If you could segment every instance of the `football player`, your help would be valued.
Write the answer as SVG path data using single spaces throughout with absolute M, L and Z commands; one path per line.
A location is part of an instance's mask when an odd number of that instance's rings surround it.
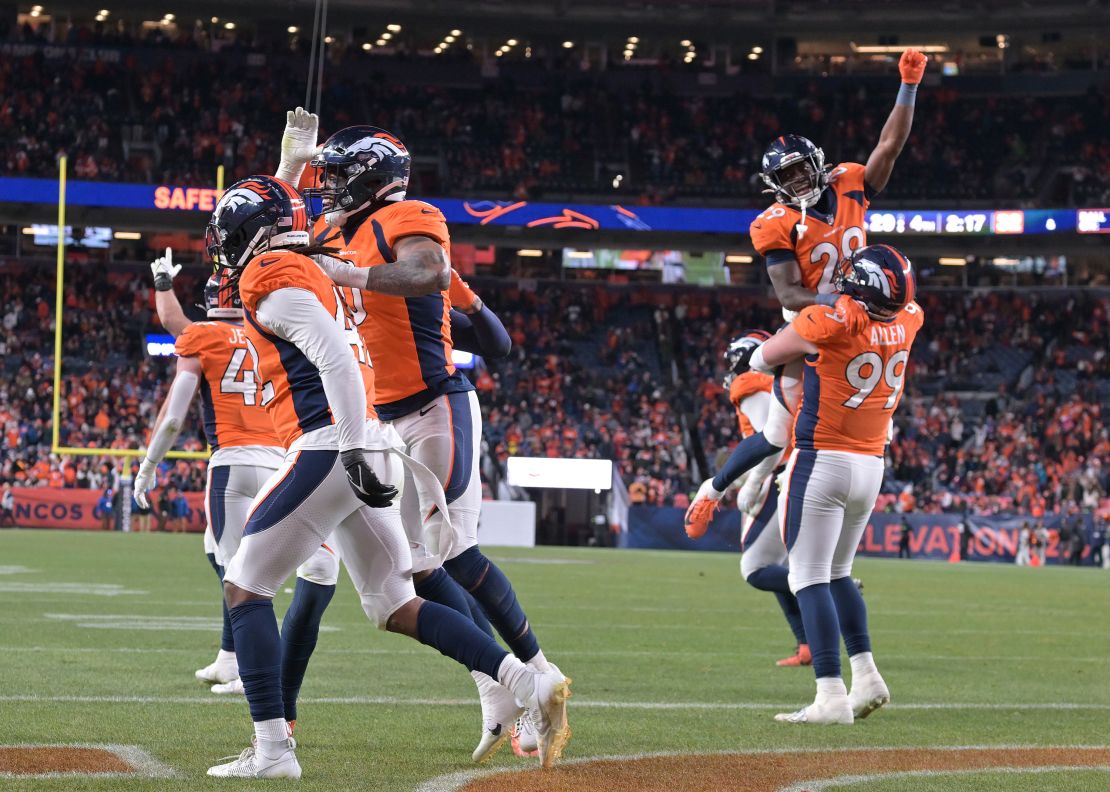
M 205 552 L 222 583 L 224 568 L 239 546 L 249 506 L 263 483 L 281 466 L 285 453 L 261 402 L 254 363 L 249 355 L 243 327 L 243 310 L 236 291 L 225 288 L 220 276 L 209 278 L 204 293 L 207 322 L 193 322 L 185 316 L 171 283 L 182 267 L 173 263 L 172 250 L 167 248 L 164 256 L 152 262 L 156 308 L 162 325 L 176 337 L 177 373 L 157 419 L 147 451 L 134 484 L 136 502 L 145 508 L 159 465 L 175 441 L 196 392 L 200 392 L 206 438 L 211 449 L 205 495 Z M 283 636 L 286 673 L 291 673 L 315 647 L 319 621 L 313 614 L 322 613 L 334 593 L 339 561 L 325 544 L 299 569 L 293 602 L 287 611 Z M 210 685 L 216 694 L 242 693 L 230 621 L 224 603 L 221 642 L 216 661 L 194 673 L 197 679 Z
M 741 574 L 747 583 L 757 589 L 773 593 L 778 601 L 796 641 L 797 648 L 794 655 L 777 661 L 779 667 L 809 665 L 811 658 L 797 601 L 790 590 L 787 578 L 787 552 L 777 527 L 778 489 L 773 477 L 768 477 L 761 486 L 760 503 L 755 515 L 744 513 L 741 540 Z M 731 342 L 725 352 L 728 377 L 729 398 L 736 411 L 741 439 L 763 429 L 772 397 L 772 376 L 749 369 L 749 360 L 754 350 L 772 336 L 764 330 L 747 330 Z M 702 535 L 690 526 L 687 534 L 696 539 Z
M 565 713 L 570 681 L 555 669 L 543 674 L 528 667 L 455 610 L 419 598 L 413 589 L 411 557 L 395 499 L 404 478 L 396 429 L 379 421 L 366 395 L 374 393 L 374 371 L 341 294 L 313 260 L 295 251 L 305 248 L 310 238 L 303 201 L 290 185 L 268 176 L 252 176 L 233 185 L 218 202 L 206 234 L 208 252 L 239 290 L 247 323 L 245 334 L 261 385 L 262 401 L 288 455 L 254 500 L 240 547 L 226 568 L 224 588 L 238 652 L 239 667 L 255 728 L 255 740 L 235 761 L 209 768 L 209 776 L 299 779 L 301 772 L 285 717 L 279 668 L 282 651 L 271 599 L 280 583 L 334 531 L 334 539 L 369 618 L 382 628 L 410 636 L 499 682 L 527 707 L 540 732 L 541 764 L 551 766 L 570 735 Z M 433 490 L 434 509 L 446 510 L 442 491 Z
M 890 693 L 873 660 L 865 603 L 850 575 L 855 552 L 875 505 L 882 481 L 888 426 L 901 398 L 910 349 L 925 317 L 914 300 L 915 286 L 911 263 L 898 251 L 886 245 L 872 245 L 853 252 L 835 270 L 830 283 L 837 294 L 848 295 L 865 307 L 869 321 L 863 333 L 853 334 L 829 306 L 815 305 L 804 308 L 796 320 L 753 352 L 749 365 L 764 373 L 791 362 L 804 361 L 803 388 L 793 433 L 794 447 L 784 474 L 785 483 L 779 498 L 779 514 L 789 562 L 789 584 L 800 606 L 817 683 L 815 702 L 795 712 L 776 715 L 776 721 L 815 724 L 850 724 L 890 702 Z M 840 665 L 840 637 L 843 636 L 852 667 L 852 692 L 845 688 Z
M 306 161 L 316 170 L 315 186 L 304 191 L 318 218 L 314 228 L 315 243 L 330 248 L 330 254 L 314 256 L 336 284 L 347 288 L 358 329 L 379 370 L 375 407 L 381 419 L 397 429 L 408 453 L 435 473 L 448 503 L 448 513 L 420 514 L 415 487 L 409 487 L 400 507 L 414 555 L 417 594 L 469 614 L 465 591 L 470 593 L 516 656 L 541 672 L 551 668 L 505 574 L 477 547 L 477 528 L 481 502 L 481 486 L 478 472 L 481 419 L 474 387 L 452 364 L 450 239 L 443 213 L 427 203 L 406 199 L 411 162 L 409 151 L 399 139 L 383 129 L 366 125 L 346 128 L 332 135 L 318 151 L 306 135 L 298 152 L 285 146 L 279 173 L 297 179 Z M 522 708 L 496 680 L 475 673 L 483 711 L 483 732 L 473 760 L 485 761 L 508 739 L 510 728 L 522 715 Z M 491 333 L 493 317 L 474 300 L 467 317 L 476 332 Z M 428 538 L 451 533 L 450 541 L 428 542 Z
M 902 81 L 895 104 L 865 165 L 846 162 L 831 168 L 825 165 L 824 152 L 805 137 L 790 134 L 780 136 L 769 146 L 762 160 L 762 178 L 776 202 L 752 222 L 749 230 L 754 247 L 765 259 L 771 281 L 788 322 L 803 308 L 814 304 L 836 309 L 851 332 L 861 332 L 867 325 L 867 314 L 846 295 L 836 294 L 831 279 L 842 262 L 866 243 L 865 214 L 872 197 L 887 186 L 894 164 L 910 134 L 916 95 L 928 56 L 909 48 L 900 57 L 899 68 Z M 795 401 L 801 370 L 797 363 L 777 373 L 778 379 L 764 430 L 739 445 L 715 477 L 703 483 L 687 513 L 686 523 L 704 532 L 725 488 L 745 472 L 755 467 L 738 495 L 738 505 L 749 513 L 755 509 L 762 483 L 781 460 L 793 418 L 786 401 Z

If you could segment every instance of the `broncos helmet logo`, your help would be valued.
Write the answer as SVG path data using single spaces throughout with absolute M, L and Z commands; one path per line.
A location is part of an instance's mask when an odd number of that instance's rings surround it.
M 886 269 L 876 262 L 866 259 L 861 259 L 856 262 L 856 270 L 866 275 L 868 283 L 862 284 L 880 291 L 885 297 L 893 299 L 896 287 L 891 275 Z

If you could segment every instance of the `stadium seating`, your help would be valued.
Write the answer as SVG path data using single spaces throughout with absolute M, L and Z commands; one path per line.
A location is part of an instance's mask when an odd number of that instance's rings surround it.
M 578 76 L 542 79 L 525 70 L 515 79 L 484 81 L 476 70 L 471 80 L 446 84 L 425 78 L 386 79 L 353 55 L 335 65 L 326 122 L 333 129 L 365 118 L 400 135 L 416 155 L 418 167 L 439 194 L 525 199 L 573 194 L 616 194 L 626 202 L 651 204 L 717 198 L 759 204 L 763 185 L 756 177 L 766 143 L 785 129 L 805 134 L 824 146 L 829 161 L 865 161 L 892 102 L 895 85 L 876 79 L 811 81 L 789 95 L 675 90 L 659 79 L 632 84 L 615 76 Z M 3 59 L 0 70 L 0 175 L 55 176 L 57 153 L 68 152 L 76 178 L 208 186 L 219 164 L 227 166 L 229 180 L 274 168 L 283 111 L 301 101 L 302 73 L 287 60 L 273 56 L 252 67 L 235 46 L 213 58 L 125 56 L 123 62 L 47 60 L 40 53 Z M 986 94 L 973 83 L 964 91 L 947 86 L 921 92 L 913 132 L 887 196 L 898 200 L 1019 201 L 1048 196 L 1060 203 L 1106 200 L 1110 150 L 1099 134 L 1110 122 L 1110 101 L 1098 90 L 1067 96 Z M 197 43 L 187 38 L 174 44 L 186 50 Z

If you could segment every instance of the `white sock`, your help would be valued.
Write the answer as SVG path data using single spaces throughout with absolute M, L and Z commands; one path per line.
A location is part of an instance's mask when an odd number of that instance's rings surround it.
M 220 649 L 215 662 L 221 665 L 227 664 L 228 665 L 235 665 L 237 668 L 237 659 L 235 651 L 230 652 Z
M 553 670 L 543 654 L 542 650 L 538 650 L 535 656 L 534 656 L 526 663 L 541 673 L 548 673 Z
M 508 688 L 523 706 L 528 706 L 527 702 L 532 701 L 535 688 L 535 673 L 513 655 L 509 653 L 503 661 L 498 670 L 497 679 L 504 687 Z
M 818 698 L 837 695 L 842 696 L 847 696 L 847 690 L 841 677 L 824 677 L 816 679 Z
M 254 723 L 256 739 L 256 749 L 261 756 L 268 759 L 277 759 L 289 749 L 287 722 L 283 717 Z
M 850 657 L 850 662 L 852 670 L 853 680 L 859 676 L 878 672 L 871 652 L 862 652 Z

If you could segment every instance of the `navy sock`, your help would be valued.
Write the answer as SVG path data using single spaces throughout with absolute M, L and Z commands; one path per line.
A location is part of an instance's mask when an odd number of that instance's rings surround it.
M 285 719 L 290 722 L 297 719 L 296 703 L 309 661 L 317 643 L 321 619 L 334 594 L 336 586 L 318 584 L 297 577 L 293 598 L 283 620 L 280 635 L 282 648 L 280 677 Z
M 799 606 L 796 597 L 790 592 L 787 567 L 782 565 L 768 565 L 752 572 L 745 581 L 757 589 L 774 593 L 798 644 L 806 643 L 805 632 Z
M 841 676 L 840 647 L 840 630 L 835 607 L 829 584 L 823 583 L 809 586 L 797 592 L 796 596 L 801 610 L 804 627 L 813 660 L 813 669 L 817 678 Z
M 868 627 L 866 604 L 856 584 L 848 576 L 831 581 L 830 590 L 836 607 L 839 623 L 849 657 L 862 652 L 871 652 L 872 648 Z
M 470 611 L 471 619 L 485 632 L 491 637 L 495 638 L 494 631 L 482 607 L 472 595 L 464 591 Z
M 281 643 L 272 602 L 268 600 L 250 600 L 228 610 L 233 628 L 240 675 L 249 705 L 252 721 L 257 722 L 284 717 L 280 680 L 281 662 Z
M 510 582 L 501 570 L 482 554 L 478 547 L 474 546 L 444 564 L 444 568 L 460 585 L 476 599 L 494 627 L 515 655 L 524 663 L 530 660 L 539 652 L 539 644 L 519 603 Z
M 496 680 L 499 668 L 509 653 L 503 649 L 489 636 L 484 633 L 467 617 L 439 603 L 425 601 L 421 606 L 417 616 L 417 636 L 419 641 L 438 650 L 441 654 L 454 659 L 472 671 L 481 671 Z
M 742 440 L 733 451 L 713 480 L 713 485 L 715 489 L 722 492 L 734 481 L 765 458 L 783 449 L 767 441 L 762 432 L 758 432 Z

